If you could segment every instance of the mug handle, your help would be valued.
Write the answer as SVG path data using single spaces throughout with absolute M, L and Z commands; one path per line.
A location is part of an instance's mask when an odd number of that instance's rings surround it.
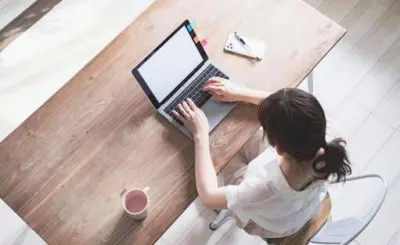
M 150 187 L 146 186 L 148 187 L 145 187 L 141 190 L 144 192 L 147 194 L 148 194 L 148 192 L 150 189 Z
M 125 195 L 127 191 L 126 187 L 125 190 L 124 188 L 120 194 L 121 198 L 122 196 L 122 205 L 125 211 L 127 210 L 125 202 Z
M 125 190 L 124 188 L 120 194 L 121 197 L 126 193 L 127 189 L 125 187 Z

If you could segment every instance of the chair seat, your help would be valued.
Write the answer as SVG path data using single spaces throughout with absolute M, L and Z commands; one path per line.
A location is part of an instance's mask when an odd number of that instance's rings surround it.
M 331 199 L 328 193 L 323 200 L 319 209 L 312 219 L 309 220 L 299 231 L 292 235 L 287 237 L 281 238 L 265 239 L 269 244 L 274 245 L 304 245 L 308 244 L 309 240 L 318 232 L 327 221 L 329 219 L 331 211 Z

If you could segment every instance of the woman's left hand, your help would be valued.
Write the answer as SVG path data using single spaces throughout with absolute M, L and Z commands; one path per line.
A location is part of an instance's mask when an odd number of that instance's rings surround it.
M 209 131 L 209 125 L 208 120 L 203 111 L 195 105 L 193 101 L 189 98 L 188 98 L 178 105 L 179 113 L 173 109 L 172 113 L 180 120 L 190 129 L 192 133 L 195 138 L 198 138 L 199 136 L 208 135 Z

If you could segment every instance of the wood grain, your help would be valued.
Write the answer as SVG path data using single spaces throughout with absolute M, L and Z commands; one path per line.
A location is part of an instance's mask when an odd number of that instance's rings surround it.
M 206 1 L 166 0 L 155 3 L 46 103 L 0 144 L 0 196 L 40 235 L 50 244 L 153 244 L 196 196 L 194 179 L 193 150 L 192 142 L 156 113 L 151 104 L 130 73 L 131 69 L 178 25 L 186 18 L 196 20 L 202 37 L 208 37 L 207 52 L 214 61 L 249 86 L 271 91 L 284 87 L 295 87 L 327 53 L 344 34 L 344 29 L 300 0 L 260 0 L 244 1 L 236 0 Z M 256 117 L 256 107 L 248 105 L 239 105 L 211 135 L 211 150 L 216 169 L 220 171 L 259 126 Z M 223 46 L 228 33 L 235 30 L 246 35 L 262 38 L 267 44 L 265 60 L 254 64 L 247 60 L 223 53 Z M 122 211 L 120 194 L 123 189 L 150 186 L 150 214 L 143 222 L 136 222 L 125 216 Z

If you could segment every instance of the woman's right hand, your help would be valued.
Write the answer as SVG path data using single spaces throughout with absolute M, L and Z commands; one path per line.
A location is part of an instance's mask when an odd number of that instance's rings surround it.
M 235 102 L 240 100 L 241 90 L 244 89 L 237 85 L 226 79 L 219 77 L 213 77 L 207 81 L 205 87 L 204 85 L 203 91 L 209 92 L 209 93 L 213 95 L 214 98 L 220 101 L 229 102 Z

